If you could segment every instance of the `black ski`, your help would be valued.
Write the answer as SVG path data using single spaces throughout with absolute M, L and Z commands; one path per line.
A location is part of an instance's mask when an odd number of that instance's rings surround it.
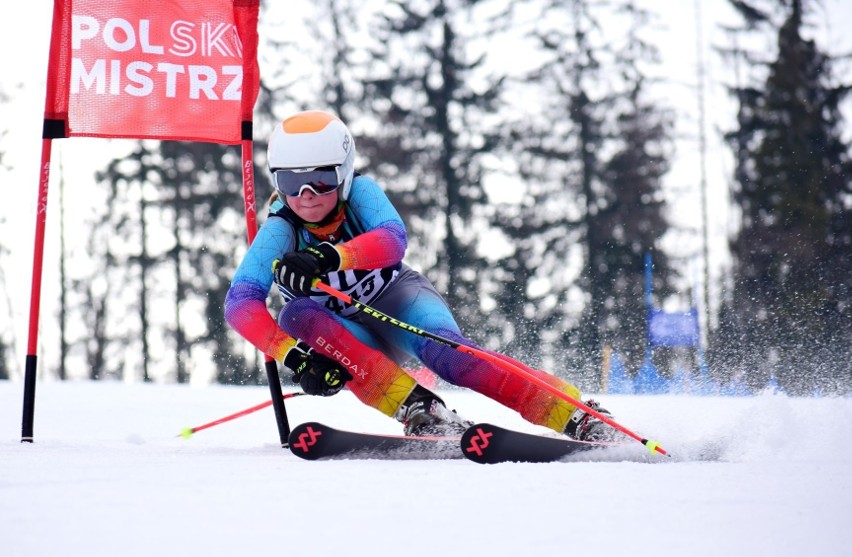
M 457 459 L 462 458 L 462 454 L 459 450 L 460 437 L 412 437 L 362 433 L 337 429 L 318 422 L 308 422 L 295 427 L 289 435 L 289 447 L 292 453 L 307 460 L 356 459 L 418 460 Z
M 555 462 L 566 456 L 611 445 L 607 443 L 597 443 L 578 441 L 563 437 L 550 437 L 511 430 L 486 423 L 480 423 L 468 428 L 461 440 L 462 454 L 468 459 L 481 464 L 491 464 L 505 462 Z

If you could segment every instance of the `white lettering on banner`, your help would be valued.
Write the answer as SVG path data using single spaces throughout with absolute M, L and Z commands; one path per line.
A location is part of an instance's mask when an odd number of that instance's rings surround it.
M 237 101 L 241 100 L 241 96 L 243 72 L 242 66 L 222 66 L 221 71 L 223 75 L 233 76 L 223 93 L 222 100 L 233 100 Z
M 107 21 L 104 27 L 103 36 L 104 41 L 110 49 L 120 52 L 126 52 L 134 48 L 136 44 L 136 39 L 134 30 L 126 20 L 116 18 L 112 18 Z M 116 35 L 124 39 L 119 41 Z M 116 33 L 116 30 L 121 30 L 121 33 Z
M 121 64 L 119 60 L 112 60 L 110 63 L 110 95 L 119 95 L 121 82 L 120 76 L 121 70 Z M 73 62 L 77 62 L 76 58 Z
M 138 61 L 127 64 L 122 74 L 120 60 L 109 60 L 109 75 L 107 75 L 107 61 L 102 59 L 96 60 L 88 71 L 80 58 L 72 58 L 71 71 L 71 94 L 78 94 L 84 89 L 100 95 L 106 94 L 107 85 L 111 95 L 118 95 L 122 92 L 139 97 L 148 96 L 155 91 L 155 77 L 161 77 L 164 82 L 165 98 L 176 98 L 178 81 L 184 73 L 188 82 L 189 98 L 195 100 L 201 98 L 202 93 L 208 100 L 224 100 L 239 101 L 242 88 L 243 67 L 234 65 L 221 66 L 218 71 L 211 66 L 199 65 L 183 65 L 161 62 L 155 67 L 150 63 Z M 215 90 L 220 81 L 220 75 L 225 85 L 220 96 Z M 126 78 L 128 83 L 122 88 L 122 78 Z
M 172 46 L 169 48 L 169 52 L 174 55 L 181 56 L 192 56 L 197 50 L 197 43 L 192 33 L 195 26 L 193 23 L 184 21 L 175 21 L 170 28 L 170 34 L 174 42 Z
M 99 31 L 100 25 L 94 17 L 72 15 L 72 50 L 79 50 L 83 40 L 87 40 L 95 37 Z
M 236 53 L 234 53 L 224 40 L 225 35 L 233 26 L 228 24 L 220 23 L 214 29 L 212 23 L 204 23 L 202 26 L 202 36 L 206 39 L 202 42 L 202 46 L 206 45 L 206 52 L 202 51 L 202 55 L 211 55 L 213 48 L 223 56 L 236 57 Z
M 141 53 L 163 55 L 165 46 L 151 44 L 151 20 L 142 19 L 135 25 L 129 21 L 121 18 L 109 18 L 102 27 L 97 19 L 90 16 L 72 15 L 72 50 L 82 50 L 84 42 L 94 39 L 100 34 L 104 46 L 116 52 L 128 52 L 139 46 Z M 213 56 L 217 54 L 238 59 L 242 56 L 242 49 L 235 24 L 206 22 L 199 25 L 192 22 L 177 20 L 170 25 L 169 34 L 173 42 L 169 47 L 168 52 L 173 55 L 185 57 L 195 55 L 201 42 L 200 55 L 206 57 Z
M 166 73 L 166 98 L 174 98 L 176 94 L 177 74 L 185 74 L 185 69 L 183 65 L 167 63 L 160 63 L 157 70 Z
M 124 90 L 131 95 L 140 97 L 150 95 L 154 87 L 154 81 L 147 75 L 151 70 L 153 66 L 151 64 L 143 62 L 131 62 L 127 67 L 127 76 L 129 80 L 138 85 L 138 87 L 128 85 Z
M 143 52 L 162 55 L 164 50 L 163 46 L 159 46 L 151 45 L 149 39 L 149 28 L 150 22 L 147 20 L 140 20 L 140 42 Z
M 87 44 L 100 38 L 99 53 L 104 48 L 119 53 L 131 53 L 136 50 L 147 56 L 144 60 L 121 59 L 72 57 L 70 92 L 76 94 L 87 91 L 100 95 L 117 95 L 126 94 L 137 97 L 144 97 L 155 94 L 174 99 L 183 90 L 189 99 L 237 101 L 241 99 L 243 71 L 242 65 L 179 64 L 155 57 L 164 57 L 166 51 L 173 56 L 227 57 L 239 60 L 242 55 L 242 48 L 235 24 L 228 23 L 204 22 L 199 24 L 181 20 L 171 22 L 169 26 L 171 44 L 163 45 L 151 41 L 151 20 L 143 19 L 133 22 L 120 18 L 110 18 L 102 24 L 94 17 L 83 15 L 72 15 L 71 50 L 84 50 Z
M 103 28 L 102 36 L 105 46 L 117 52 L 126 52 L 135 48 L 137 42 L 135 29 L 130 22 L 121 18 L 112 18 L 107 20 Z M 83 41 L 95 38 L 101 30 L 100 24 L 95 17 L 72 15 L 72 50 L 81 50 Z M 143 53 L 152 54 L 163 54 L 165 47 L 158 45 L 152 45 L 150 41 L 150 20 L 139 20 L 139 43 Z

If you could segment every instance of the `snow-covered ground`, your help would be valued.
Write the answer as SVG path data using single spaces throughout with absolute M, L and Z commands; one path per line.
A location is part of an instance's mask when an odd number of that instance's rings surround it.
M 244 556 L 253 555 L 439 557 L 578 555 L 599 556 L 686 556 L 791 555 L 847 556 L 852 554 L 852 398 L 797 398 L 768 394 L 746 398 L 602 395 L 598 397 L 623 425 L 659 441 L 675 458 L 651 458 L 638 449 L 593 462 L 481 465 L 466 461 L 302 461 L 279 447 L 273 414 L 269 408 L 184 438 L 175 436 L 185 427 L 200 425 L 268 400 L 267 387 L 200 387 L 78 382 L 38 384 L 34 444 L 19 443 L 23 384 L 0 380 L 0 555 L 7 557 L 61 556 Z M 291 424 L 312 420 L 355 429 L 398 434 L 399 426 L 344 393 L 329 399 L 302 397 L 287 402 Z M 469 418 L 543 432 L 495 403 L 469 392 L 444 391 L 448 403 Z

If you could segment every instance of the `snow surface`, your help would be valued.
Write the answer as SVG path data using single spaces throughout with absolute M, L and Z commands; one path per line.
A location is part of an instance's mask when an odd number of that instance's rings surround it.
M 268 400 L 267 387 L 203 387 L 87 382 L 40 382 L 37 387 L 34 443 L 19 443 L 23 384 L 0 380 L 0 555 L 7 557 L 61 556 L 246 556 L 251 555 L 448 557 L 572 555 L 680 556 L 793 555 L 847 556 L 852 554 L 852 434 L 852 398 L 794 398 L 770 393 L 748 398 L 604 395 L 597 397 L 625 427 L 661 442 L 674 458 L 650 457 L 641 445 L 616 450 L 591 462 L 480 465 L 464 460 L 430 461 L 304 461 L 281 449 L 271 408 L 196 433 L 190 440 L 176 436 L 184 427 L 198 426 Z M 399 425 L 344 393 L 329 399 L 303 397 L 287 401 L 291 424 L 317 419 L 338 427 L 399 434 Z M 542 433 L 508 410 L 479 395 L 464 391 L 445 391 L 443 397 L 466 417 Z

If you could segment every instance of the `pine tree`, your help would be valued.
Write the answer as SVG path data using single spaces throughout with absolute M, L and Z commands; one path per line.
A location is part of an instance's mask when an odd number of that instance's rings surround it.
M 0 380 L 4 380 L 9 379 L 10 374 L 7 362 L 7 346 L 0 341 Z
M 178 358 L 176 370 L 178 382 L 188 381 L 188 374 L 181 361 L 195 346 L 206 347 L 212 354 L 218 382 L 242 384 L 260 384 L 260 370 L 248 368 L 238 339 L 225 322 L 222 309 L 230 282 L 226 270 L 236 268 L 234 253 L 238 246 L 245 243 L 244 229 L 241 225 L 235 229 L 228 223 L 243 223 L 242 167 L 239 148 L 209 143 L 162 142 L 160 146 L 161 166 L 153 180 L 161 191 L 158 206 L 161 211 L 172 214 L 174 244 L 167 255 L 171 265 L 175 283 L 174 318 L 175 349 Z M 188 322 L 205 324 L 202 333 L 191 336 L 186 332 Z M 186 312 L 191 307 L 202 307 L 201 315 Z
M 126 157 L 112 161 L 98 178 L 109 183 L 111 206 L 100 226 L 112 232 L 106 240 L 103 279 L 106 284 L 101 303 L 91 303 L 96 330 L 110 331 L 107 322 L 136 322 L 138 329 L 122 324 L 124 334 L 133 337 L 133 343 L 122 345 L 121 350 L 138 350 L 143 381 L 154 380 L 152 365 L 167 363 L 162 347 L 172 347 L 174 374 L 164 379 L 184 383 L 190 380 L 189 363 L 195 346 L 204 346 L 212 355 L 217 377 L 223 382 L 259 383 L 259 371 L 248 369 L 237 338 L 224 321 L 222 309 L 229 282 L 225 270 L 234 267 L 234 251 L 245 242 L 245 227 L 232 225 L 243 222 L 242 167 L 238 149 L 224 145 L 167 141 L 163 142 L 139 142 L 136 149 Z M 98 361 L 92 363 L 93 370 L 109 365 L 108 354 L 114 339 L 103 338 L 95 344 Z M 171 297 L 173 312 L 164 312 L 162 299 Z M 134 295 L 136 299 L 122 305 L 112 298 Z M 138 320 L 128 320 L 126 311 L 137 311 Z M 149 223 L 157 223 L 157 243 L 150 239 L 155 235 Z M 171 246 L 166 240 L 171 235 Z
M 740 127 L 732 136 L 749 148 L 738 169 L 735 200 L 742 213 L 741 226 L 732 244 L 735 283 L 725 332 L 735 344 L 727 357 L 748 363 L 752 383 L 762 386 L 770 375 L 776 377 L 787 390 L 806 393 L 817 387 L 827 390 L 848 379 L 839 371 L 848 366 L 848 348 L 852 339 L 852 321 L 848 317 L 849 279 L 852 268 L 852 219 L 849 202 L 851 167 L 848 146 L 841 140 L 839 104 L 850 88 L 833 82 L 831 58 L 802 35 L 808 2 L 793 0 L 785 10 L 786 17 L 778 32 L 777 58 L 769 64 L 764 87 L 747 97 Z
M 615 346 L 632 369 L 638 369 L 647 339 L 647 309 L 643 293 L 645 254 L 653 252 L 655 292 L 662 300 L 669 294 L 675 273 L 665 252 L 660 249 L 663 236 L 669 231 L 661 180 L 669 169 L 668 153 L 671 141 L 671 115 L 656 103 L 649 100 L 649 80 L 641 69 L 658 61 L 657 49 L 642 37 L 652 15 L 637 7 L 635 2 L 631 0 L 620 5 L 619 12 L 628 17 L 628 30 L 621 45 L 616 43 L 616 61 L 624 82 L 623 90 L 616 93 L 612 139 L 610 143 L 614 153 L 602 160 L 601 189 L 597 196 L 598 214 L 588 225 L 596 229 L 591 238 L 596 238 L 600 245 L 590 266 L 598 272 L 591 288 L 598 290 L 592 298 L 603 300 L 597 324 L 607 343 Z
M 610 344 L 616 347 L 632 369 L 638 368 L 646 342 L 646 323 L 647 309 L 643 293 L 644 276 L 644 256 L 653 251 L 654 275 L 661 283 L 654 291 L 663 298 L 668 292 L 668 283 L 674 277 L 666 253 L 659 249 L 662 237 L 669 229 L 664 213 L 665 205 L 661 189 L 662 177 L 668 169 L 668 163 L 659 147 L 666 138 L 666 129 L 651 105 L 642 104 L 638 96 L 631 99 L 633 103 L 619 118 L 619 136 L 623 142 L 621 149 L 606 161 L 603 171 L 608 188 L 605 205 L 591 225 L 597 228 L 596 238 L 600 238 L 602 246 L 595 267 L 599 270 L 596 282 L 604 301 L 599 325 Z M 641 85 L 637 85 L 636 95 L 641 94 Z
M 483 28 L 468 25 L 473 11 L 481 2 L 470 0 L 431 0 L 426 2 L 399 1 L 382 13 L 382 22 L 374 33 L 379 44 L 373 53 L 372 77 L 365 79 L 365 110 L 379 121 L 378 131 L 367 136 L 362 134 L 359 150 L 369 158 L 371 170 L 387 189 L 410 229 L 409 240 L 413 252 L 437 254 L 436 260 L 421 260 L 420 265 L 444 294 L 464 329 L 473 331 L 481 321 L 478 274 L 485 264 L 476 255 L 478 235 L 474 224 L 486 199 L 481 185 L 483 153 L 490 152 L 498 136 L 491 114 L 496 110 L 502 79 L 482 69 L 486 55 L 472 60 L 467 47 L 474 33 L 477 39 L 489 33 L 487 21 Z M 436 230 L 440 230 L 440 245 L 434 245 Z M 471 81 L 480 76 L 482 85 L 475 87 Z
M 590 386 L 597 386 L 602 343 L 617 341 L 634 354 L 644 345 L 643 264 L 644 252 L 658 248 L 657 241 L 667 231 L 660 188 L 668 164 L 664 155 L 669 123 L 664 112 L 646 99 L 646 80 L 639 66 L 654 63 L 654 49 L 640 37 L 649 15 L 628 1 L 614 8 L 585 0 L 548 2 L 533 34 L 546 59 L 526 80 L 543 99 L 534 112 L 512 126 L 525 193 L 522 204 L 497 211 L 501 229 L 517 247 L 514 254 L 499 263 L 506 276 L 501 288 L 517 296 L 526 294 L 533 279 L 546 282 L 548 291 L 539 300 L 525 299 L 523 319 L 516 327 L 535 331 L 544 340 L 554 330 L 562 332 L 562 351 L 553 355 L 560 368 Z M 629 31 L 621 43 L 606 36 L 599 18 L 603 16 L 620 18 Z M 658 276 L 667 279 L 668 261 L 660 256 Z M 511 279 L 522 280 L 514 288 Z M 623 79 L 609 79 L 614 73 Z
M 590 213 L 596 206 L 595 192 L 600 180 L 598 153 L 603 142 L 606 114 L 610 106 L 605 92 L 598 89 L 602 53 L 594 44 L 602 38 L 590 1 L 572 0 L 568 2 L 544 2 L 534 29 L 530 33 L 543 60 L 527 74 L 522 85 L 537 102 L 525 105 L 518 117 L 508 119 L 512 157 L 517 163 L 523 194 L 520 203 L 499 207 L 494 221 L 515 247 L 514 252 L 499 263 L 497 300 L 515 299 L 514 313 L 506 312 L 504 317 L 516 330 L 530 332 L 526 342 L 533 343 L 538 336 L 538 347 L 524 346 L 529 351 L 536 351 L 553 356 L 555 372 L 569 371 L 575 381 L 583 374 L 590 385 L 594 381 L 596 353 L 600 348 L 596 314 L 600 300 L 592 299 L 590 269 L 587 263 L 599 245 L 588 237 L 597 230 L 588 226 Z
M 0 379 L 8 379 L 10 375 L 7 360 L 8 347 L 4 344 L 5 340 L 5 331 L 0 328 Z M 0 288 L 2 288 L 3 298 L 4 302 L 8 302 L 9 298 L 6 288 L 5 276 L 3 272 L 4 265 L 0 265 Z M 4 151 L 0 148 L 0 170 L 7 168 L 4 162 Z M 0 87 L 0 103 L 4 103 L 9 99 Z M 0 259 L 6 254 L 7 250 L 0 239 Z M 0 139 L 1 141 L 8 131 L 0 128 Z M 8 307 L 9 315 L 11 317 L 12 311 L 11 307 Z M 11 318 L 7 322 L 11 325 Z M 0 224 L 4 224 L 1 219 Z

